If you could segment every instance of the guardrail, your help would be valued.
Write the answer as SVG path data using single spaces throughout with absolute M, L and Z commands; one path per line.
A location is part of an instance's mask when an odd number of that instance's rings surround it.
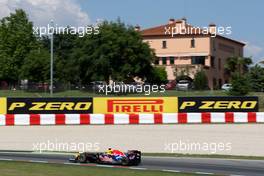
M 213 112 L 215 113 L 206 112 L 204 113 L 172 113 L 150 114 L 12 114 L 0 115 L 0 126 L 8 126 L 23 125 L 27 126 L 36 125 L 106 125 L 139 124 L 206 124 L 229 123 L 264 123 L 264 112 L 229 112 L 221 113 Z

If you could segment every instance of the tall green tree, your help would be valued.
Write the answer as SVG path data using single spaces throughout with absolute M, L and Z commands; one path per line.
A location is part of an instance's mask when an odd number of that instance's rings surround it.
M 23 79 L 26 79 L 30 81 L 30 82 L 41 83 L 47 82 L 49 80 L 50 60 L 50 56 L 49 51 L 43 48 L 40 48 L 36 50 L 33 50 L 27 55 L 21 68 L 21 73 L 20 77 Z
M 77 42 L 76 44 L 77 36 L 78 35 L 74 35 L 69 32 L 67 34 L 66 30 L 68 30 L 66 28 L 64 33 L 56 34 L 54 34 L 54 55 L 55 53 L 56 57 L 54 60 L 54 67 L 55 65 L 54 72 L 54 76 L 59 82 L 64 83 L 68 82 L 73 83 L 78 82 L 78 77 L 75 75 L 78 75 L 78 58 L 74 58 L 70 56 L 75 48 L 77 51 L 79 46 Z M 48 36 L 44 36 L 43 38 L 42 36 L 41 42 L 46 49 L 50 51 L 50 39 Z
M 260 66 L 257 63 L 254 67 L 250 68 L 249 74 L 250 80 L 251 89 L 254 91 L 263 91 L 264 89 L 264 68 Z
M 12 13 L 8 16 L 1 19 L 0 24 L 0 79 L 8 82 L 12 84 L 16 84 L 20 78 L 20 70 L 25 58 L 33 48 L 34 50 L 37 46 L 37 42 L 36 38 L 33 33 L 33 28 L 32 30 L 33 24 L 29 20 L 26 13 L 21 8 Z
M 151 83 L 160 85 L 161 84 L 165 84 L 167 81 L 167 73 L 164 67 L 154 67 L 156 68 L 152 69 L 152 76 L 153 77 L 149 78 L 148 82 Z
M 106 22 L 106 21 L 99 26 L 99 34 L 86 35 L 84 38 L 79 38 L 76 46 L 73 52 L 72 58 L 78 59 L 79 65 L 79 75 L 83 83 L 87 83 L 90 81 L 99 80 L 103 80 L 108 82 L 110 78 L 111 79 L 117 81 L 123 81 L 127 79 L 131 79 L 133 77 L 139 77 L 145 79 L 151 78 L 153 68 L 152 63 L 154 58 L 154 54 L 147 43 L 144 43 L 141 35 L 130 26 L 127 26 L 123 23 L 118 20 L 117 22 Z
M 227 58 L 227 61 L 225 65 L 225 68 L 229 73 L 231 75 L 236 72 L 241 75 L 247 72 L 248 72 L 249 68 L 249 65 L 252 64 L 252 59 L 249 57 L 231 57 Z
M 228 93 L 231 95 L 235 95 L 236 96 L 240 95 L 244 95 L 248 94 L 251 89 L 250 90 L 249 74 L 248 76 L 249 65 L 252 64 L 252 59 L 247 57 L 232 57 L 228 58 L 226 63 L 225 68 L 231 77 L 231 81 L 232 87 Z
M 236 72 L 232 74 L 232 81 L 231 79 L 232 88 L 227 92 L 229 95 L 238 96 L 243 96 L 248 94 L 251 89 L 250 88 L 250 82 L 249 75 L 247 74 L 241 75 L 237 72 Z

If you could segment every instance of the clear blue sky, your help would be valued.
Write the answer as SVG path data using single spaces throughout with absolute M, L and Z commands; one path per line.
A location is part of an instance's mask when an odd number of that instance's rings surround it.
M 93 23 L 98 19 L 114 20 L 120 17 L 125 23 L 133 25 L 139 24 L 141 27 L 145 28 L 167 23 L 168 19 L 172 17 L 175 18 L 179 18 L 186 17 L 188 22 L 193 25 L 202 27 L 207 25 L 212 22 L 218 25 L 225 26 L 232 26 L 232 33 L 231 38 L 241 41 L 245 41 L 249 44 L 245 49 L 246 55 L 252 55 L 254 60 L 256 61 L 264 57 L 264 24 L 263 20 L 264 16 L 264 0 L 182 0 L 75 0 L 89 16 L 89 17 Z

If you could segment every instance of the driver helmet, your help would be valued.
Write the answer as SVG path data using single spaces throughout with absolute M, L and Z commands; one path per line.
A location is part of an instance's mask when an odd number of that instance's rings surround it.
M 108 154 L 112 154 L 113 153 L 113 149 L 112 148 L 108 148 L 107 152 Z

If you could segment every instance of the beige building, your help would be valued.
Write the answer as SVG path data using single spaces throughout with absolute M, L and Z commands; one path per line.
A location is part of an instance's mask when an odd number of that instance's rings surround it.
M 165 67 L 168 75 L 168 80 L 173 80 L 177 79 L 177 76 L 185 74 L 190 78 L 193 79 L 196 72 L 202 69 L 206 72 L 208 80 L 208 85 L 210 89 L 215 89 L 220 87 L 221 85 L 230 81 L 229 75 L 226 72 L 224 66 L 228 57 L 235 56 L 243 56 L 243 48 L 245 44 L 235 40 L 218 35 L 214 35 L 217 29 L 216 25 L 211 24 L 206 28 L 202 28 L 194 27 L 187 23 L 186 19 L 177 20 L 171 19 L 167 24 L 142 30 L 141 33 L 145 42 L 149 43 L 150 47 L 155 50 L 156 58 L 155 64 L 158 66 Z M 136 29 L 140 30 L 138 26 Z

